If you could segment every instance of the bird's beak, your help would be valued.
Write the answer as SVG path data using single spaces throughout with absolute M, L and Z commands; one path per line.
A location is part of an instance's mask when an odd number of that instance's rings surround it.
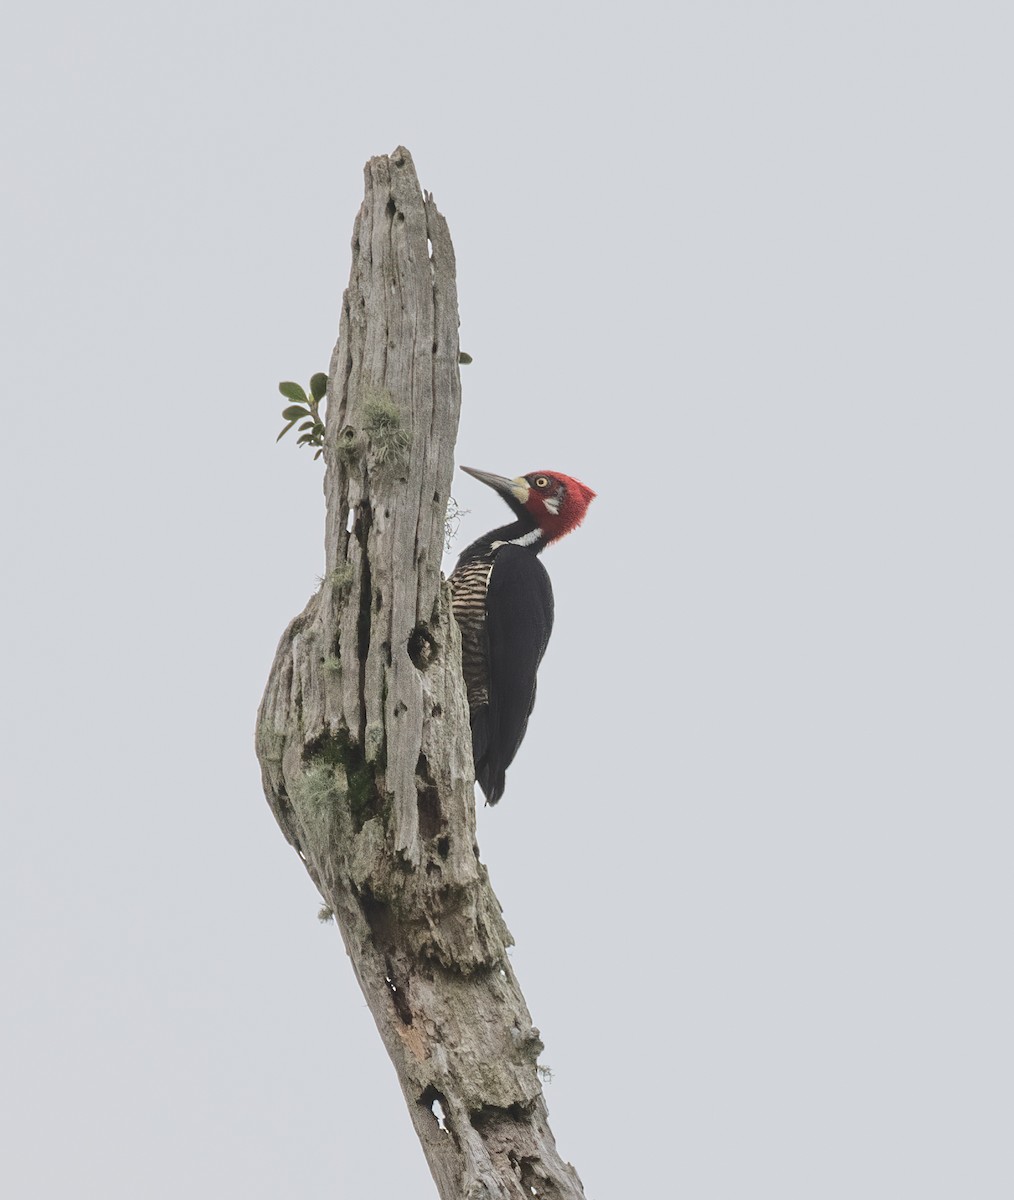
M 505 497 L 512 498 L 523 505 L 527 503 L 531 487 L 523 477 L 512 479 L 468 467 L 462 466 L 461 470 L 487 485 Z

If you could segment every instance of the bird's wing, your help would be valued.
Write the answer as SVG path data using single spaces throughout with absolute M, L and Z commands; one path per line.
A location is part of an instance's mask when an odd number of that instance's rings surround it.
M 549 576 L 539 559 L 528 550 L 508 544 L 500 548 L 494 560 L 486 597 L 486 633 L 488 640 L 489 694 L 488 730 L 483 787 L 489 803 L 495 803 L 503 792 L 504 774 L 521 744 L 535 700 L 537 671 L 551 634 L 554 612 L 553 594 Z

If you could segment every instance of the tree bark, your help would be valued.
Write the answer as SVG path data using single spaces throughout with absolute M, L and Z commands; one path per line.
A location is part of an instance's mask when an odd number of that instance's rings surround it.
M 460 666 L 460 641 L 440 567 L 460 400 L 454 253 L 445 220 L 419 186 L 409 152 L 401 148 L 367 163 L 365 199 L 354 227 L 352 267 L 329 377 L 326 442 L 326 572 L 321 587 L 282 635 L 260 709 L 256 739 L 265 792 L 276 819 L 334 914 L 362 990 L 393 1063 L 441 1198 L 583 1198 L 578 1174 L 557 1153 L 536 1067 L 542 1045 L 505 952 L 512 940 L 478 855 L 468 710 Z

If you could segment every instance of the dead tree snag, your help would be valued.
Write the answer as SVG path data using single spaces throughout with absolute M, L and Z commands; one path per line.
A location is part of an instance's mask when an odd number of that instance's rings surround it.
M 512 940 L 477 853 L 468 710 L 460 668 L 460 643 L 440 565 L 460 401 L 454 255 L 446 223 L 420 185 L 406 149 L 367 163 L 365 200 L 355 223 L 351 274 L 329 376 L 326 446 L 326 572 L 321 588 L 282 636 L 260 708 L 256 741 L 265 791 L 277 821 L 336 917 L 354 970 L 392 1060 L 441 1198 L 582 1198 L 581 1181 L 555 1150 L 536 1066 L 542 1046 L 505 952 Z

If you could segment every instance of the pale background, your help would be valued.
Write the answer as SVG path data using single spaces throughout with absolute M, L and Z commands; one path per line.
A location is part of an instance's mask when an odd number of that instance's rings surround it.
M 3 423 L 2 1091 L 0 1189 L 9 1198 L 426 1197 L 434 1194 L 395 1080 L 335 932 L 316 923 L 317 896 L 263 802 L 252 744 L 255 710 L 279 634 L 313 589 L 322 563 L 321 467 L 278 433 L 277 381 L 325 370 L 335 337 L 364 160 L 404 142 L 450 223 L 456 249 L 466 367 L 458 462 L 509 474 L 555 467 L 599 491 L 584 528 L 546 556 L 559 613 L 532 726 L 499 809 L 479 811 L 479 842 L 518 945 L 513 960 L 546 1043 L 552 1125 L 592 1198 L 1008 1198 L 1013 1195 L 1011 487 L 1014 282 L 1014 10 L 1002 3 L 446 4 L 118 3 L 20 5 L 0 37 Z M 460 547 L 506 513 L 494 495 L 459 474 Z

